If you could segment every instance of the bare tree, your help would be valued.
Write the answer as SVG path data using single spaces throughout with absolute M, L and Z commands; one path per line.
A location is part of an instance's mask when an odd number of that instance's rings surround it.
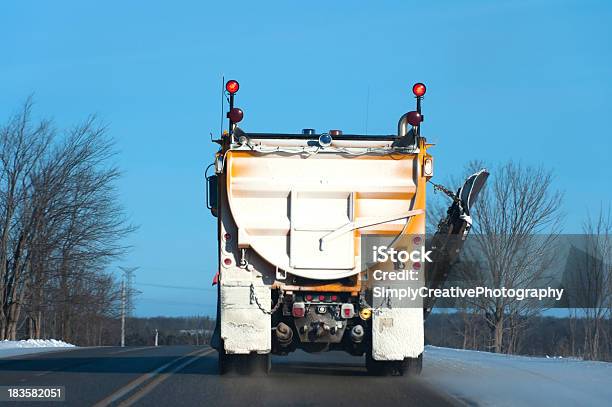
M 0 236 L 0 339 L 15 337 L 16 328 L 28 283 L 27 271 L 31 265 L 29 246 L 33 239 L 32 231 L 35 221 L 35 216 L 29 194 L 31 187 L 31 176 L 49 145 L 52 131 L 48 122 L 41 122 L 34 126 L 30 121 L 32 102 L 28 99 L 19 113 L 12 117 L 0 131 L 0 209 L 2 213 Z
M 18 328 L 27 322 L 28 336 L 41 337 L 44 319 L 53 319 L 52 330 L 66 341 L 76 336 L 75 325 L 87 320 L 92 311 L 104 316 L 106 307 L 113 305 L 116 286 L 105 270 L 108 263 L 125 251 L 121 238 L 133 230 L 126 220 L 117 199 L 114 185 L 120 174 L 112 164 L 114 152 L 105 128 L 97 125 L 95 119 L 91 118 L 60 136 L 47 120 L 33 125 L 31 117 L 32 103 L 30 98 L 0 131 L 0 339 L 16 339 Z
M 552 189 L 552 173 L 541 168 L 530 167 L 510 162 L 492 171 L 493 179 L 482 193 L 475 207 L 474 225 L 471 238 L 475 243 L 470 254 L 475 262 L 480 262 L 478 281 L 492 289 L 532 288 L 546 283 L 546 271 L 551 262 L 555 241 L 560 229 L 562 217 L 560 210 L 562 194 Z M 486 298 L 480 297 L 471 303 L 483 313 L 491 332 L 492 342 L 490 346 L 495 352 L 513 351 L 521 328 L 531 316 L 539 312 L 542 304 L 526 300 L 520 301 L 515 298 L 508 297 Z M 513 345 L 504 347 L 504 340 L 507 335 L 513 336 L 508 344 Z
M 588 216 L 583 225 L 583 234 L 580 242 L 571 248 L 569 268 L 566 272 L 566 284 L 570 292 L 569 304 L 572 314 L 569 320 L 572 345 L 577 333 L 576 321 L 582 319 L 583 334 L 582 355 L 585 359 L 598 360 L 609 360 L 611 356 L 609 325 L 612 306 L 612 215 L 610 207 L 602 207 L 595 218 Z

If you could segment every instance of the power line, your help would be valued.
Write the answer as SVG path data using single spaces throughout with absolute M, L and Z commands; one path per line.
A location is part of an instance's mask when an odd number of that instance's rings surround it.
M 140 268 L 149 270 L 155 270 L 166 271 L 171 272 L 176 270 L 177 266 L 170 266 L 164 267 L 166 266 L 153 265 L 149 266 L 145 265 L 146 266 L 140 266 Z M 205 273 L 213 271 L 205 269 L 200 266 L 189 265 L 179 266 L 183 270 L 190 272 L 199 273 Z
M 180 301 L 167 300 L 151 298 L 142 298 L 138 300 L 144 302 L 152 302 L 158 304 L 170 305 L 189 306 L 195 306 L 203 308 L 212 308 L 217 306 L 214 304 L 207 304 L 195 303 Z
M 179 289 L 185 290 L 206 291 L 216 291 L 216 288 L 210 287 L 211 288 L 193 287 L 182 286 L 168 285 L 162 284 L 148 283 L 136 282 L 135 285 L 142 286 L 147 286 L 160 288 Z

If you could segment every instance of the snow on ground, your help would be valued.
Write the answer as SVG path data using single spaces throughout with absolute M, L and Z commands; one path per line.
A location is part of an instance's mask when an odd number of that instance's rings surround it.
M 469 404 L 483 406 L 524 406 L 539 405 L 562 406 L 605 406 L 612 405 L 612 363 L 585 361 L 576 359 L 511 356 L 483 352 L 426 346 L 422 378 L 430 384 Z
M 70 348 L 76 346 L 59 340 L 51 339 L 47 340 L 37 339 L 27 339 L 29 340 L 13 341 L 7 341 L 9 340 L 0 341 L 0 358 L 26 354 L 62 350 L 61 348 Z

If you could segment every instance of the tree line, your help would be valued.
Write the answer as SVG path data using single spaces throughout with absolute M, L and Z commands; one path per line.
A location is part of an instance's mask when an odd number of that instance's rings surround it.
M 134 230 L 125 217 L 117 196 L 115 185 L 120 173 L 113 161 L 115 153 L 106 129 L 92 117 L 69 129 L 59 131 L 51 120 L 35 120 L 32 113 L 33 103 L 29 98 L 19 110 L 0 127 L 0 340 L 7 339 L 53 337 L 76 343 L 91 344 L 99 342 L 118 315 L 119 287 L 113 275 L 107 271 L 107 266 L 127 249 L 122 243 L 124 237 Z

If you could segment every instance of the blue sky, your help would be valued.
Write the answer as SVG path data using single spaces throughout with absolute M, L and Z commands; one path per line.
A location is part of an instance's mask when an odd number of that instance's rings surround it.
M 436 174 L 439 181 L 462 171 L 465 162 L 481 158 L 493 164 L 512 159 L 549 168 L 556 174 L 556 186 L 565 192 L 566 232 L 578 232 L 587 210 L 611 201 L 610 182 L 612 168 L 609 118 L 612 111 L 612 3 L 604 1 L 568 1 L 306 2 L 103 1 L 41 1 L 4 1 L 0 7 L 0 118 L 6 118 L 27 95 L 34 92 L 37 114 L 54 118 L 58 126 L 68 126 L 94 113 L 107 125 L 120 153 L 118 163 L 125 173 L 118 189 L 127 212 L 140 229 L 129 241 L 135 248 L 120 264 L 140 267 L 135 276 L 140 291 L 136 315 L 213 314 L 215 297 L 209 285 L 215 269 L 215 222 L 204 206 L 203 172 L 215 150 L 208 133 L 219 133 L 221 74 L 241 81 L 237 104 L 245 111 L 244 128 L 253 131 L 297 131 L 307 126 L 322 131 L 337 127 L 347 132 L 365 132 L 374 133 L 394 133 L 399 116 L 414 107 L 410 84 L 420 80 L 428 85 L 423 134 L 435 143 Z M 161 288 L 143 284 L 186 286 L 203 290 Z

